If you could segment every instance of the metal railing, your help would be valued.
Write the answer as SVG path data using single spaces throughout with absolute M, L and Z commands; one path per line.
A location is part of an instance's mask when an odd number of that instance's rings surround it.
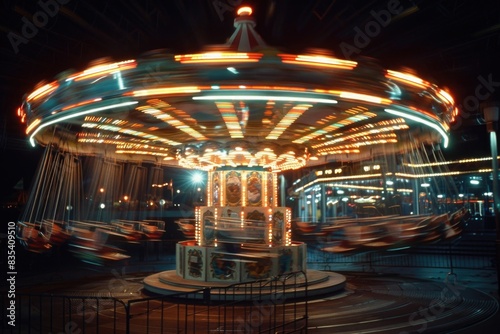
M 1 314 L 3 321 L 4 333 L 48 333 L 52 334 L 67 333 L 122 333 L 126 334 L 137 333 L 306 333 L 308 316 L 307 301 L 307 275 L 300 271 L 256 282 L 240 283 L 224 287 L 208 288 L 162 296 L 124 300 L 113 297 L 57 295 L 47 294 L 16 294 L 14 299 L 2 298 Z M 13 300 L 15 304 L 14 312 L 8 309 Z M 12 314 L 13 322 L 9 324 L 9 314 Z
M 6 300 L 6 297 L 2 298 L 2 305 L 3 333 L 31 333 L 36 334 L 40 333 L 47 334 L 72 333 L 124 333 L 126 326 L 126 310 L 127 306 L 124 302 L 112 297 L 78 296 L 43 294 L 16 294 L 15 299 Z M 14 310 L 8 308 L 15 305 Z

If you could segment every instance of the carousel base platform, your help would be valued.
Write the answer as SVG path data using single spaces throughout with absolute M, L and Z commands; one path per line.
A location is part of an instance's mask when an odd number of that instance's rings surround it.
M 152 293 L 161 295 L 186 294 L 186 298 L 199 299 L 203 298 L 203 293 L 190 293 L 195 291 L 207 288 L 211 288 L 211 299 L 224 298 L 225 288 L 232 284 L 221 282 L 208 282 L 185 279 L 176 274 L 176 270 L 168 270 L 145 277 L 143 281 L 144 289 Z M 346 276 L 333 272 L 327 272 L 315 270 L 308 270 L 306 276 L 302 276 L 295 279 L 290 279 L 283 283 L 282 289 L 283 297 L 288 299 L 308 297 L 308 299 L 334 293 L 345 288 L 346 280 Z M 269 289 L 261 283 L 252 283 L 250 282 L 245 284 L 245 288 L 237 289 L 231 289 L 231 297 L 240 300 L 250 299 L 258 293 L 260 298 L 276 293 L 276 289 Z

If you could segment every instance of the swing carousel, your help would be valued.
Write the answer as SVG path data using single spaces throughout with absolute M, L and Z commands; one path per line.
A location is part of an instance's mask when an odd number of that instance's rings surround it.
M 292 240 L 292 211 L 278 202 L 278 176 L 281 172 L 319 167 L 334 162 L 359 162 L 406 153 L 410 144 L 448 147 L 450 126 L 458 110 L 450 93 L 407 69 L 384 69 L 372 59 L 362 58 L 356 61 L 337 58 L 328 50 L 310 49 L 300 54 L 291 54 L 266 44 L 256 31 L 250 8 L 242 6 L 234 23 L 235 31 L 225 44 L 208 46 L 199 53 L 175 55 L 162 50 L 151 51 L 135 59 L 116 61 L 101 58 L 82 71 L 65 71 L 49 82 L 43 82 L 27 95 L 18 111 L 19 117 L 26 125 L 26 134 L 30 144 L 46 147 L 24 214 L 18 224 L 18 238 L 30 250 L 42 253 L 69 241 L 75 253 L 85 259 L 120 260 L 128 257 L 113 241 L 133 243 L 146 238 L 161 238 L 165 222 L 148 219 L 146 207 L 161 205 L 162 185 L 169 186 L 163 167 L 206 171 L 208 175 L 206 206 L 196 206 L 191 238 L 177 245 L 177 277 L 188 280 L 203 281 L 242 282 L 306 269 L 306 244 Z M 413 226 L 400 224 L 400 231 L 410 230 Z M 323 232 L 330 233 L 333 226 L 323 226 Z M 393 216 L 394 222 L 404 218 Z

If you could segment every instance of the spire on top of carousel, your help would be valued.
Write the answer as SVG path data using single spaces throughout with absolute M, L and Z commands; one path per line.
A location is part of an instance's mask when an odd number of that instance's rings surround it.
M 234 23 L 235 30 L 232 35 L 227 42 L 226 45 L 229 49 L 246 52 L 261 48 L 266 47 L 266 44 L 260 35 L 256 31 L 254 28 L 256 26 L 255 19 L 251 16 L 252 12 L 251 7 L 243 6 L 237 10 L 238 17 L 235 18 Z

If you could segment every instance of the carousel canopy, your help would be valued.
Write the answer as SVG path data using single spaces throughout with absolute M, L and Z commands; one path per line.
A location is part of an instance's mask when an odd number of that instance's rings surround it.
M 82 71 L 63 73 L 53 80 L 39 85 L 27 95 L 18 111 L 19 116 L 26 125 L 26 133 L 32 145 L 53 145 L 64 151 L 85 155 L 100 155 L 125 161 L 150 161 L 183 168 L 210 170 L 225 166 L 259 166 L 275 171 L 287 170 L 342 160 L 360 160 L 383 152 L 404 150 L 405 143 L 417 141 L 447 146 L 450 126 L 458 110 L 449 92 L 407 70 L 382 69 L 375 60 L 367 58 L 356 61 L 340 59 L 325 50 L 310 50 L 302 54 L 289 54 L 266 45 L 254 28 L 255 24 L 249 8 L 241 8 L 234 23 L 235 31 L 225 44 L 209 46 L 198 53 L 175 55 L 162 50 L 153 51 L 138 58 L 116 62 L 106 59 L 95 61 Z

